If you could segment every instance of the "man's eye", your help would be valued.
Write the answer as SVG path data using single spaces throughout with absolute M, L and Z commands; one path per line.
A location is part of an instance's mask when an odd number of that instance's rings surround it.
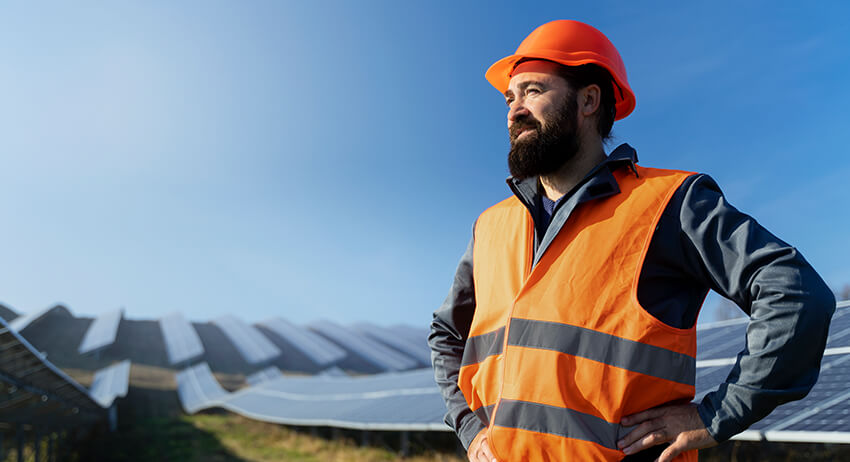
M 513 99 L 512 98 L 508 98 L 507 100 L 506 98 L 506 105 L 509 106 L 510 106 L 513 101 Z
M 538 88 L 530 87 L 526 89 L 526 94 L 536 94 L 540 93 L 540 90 Z

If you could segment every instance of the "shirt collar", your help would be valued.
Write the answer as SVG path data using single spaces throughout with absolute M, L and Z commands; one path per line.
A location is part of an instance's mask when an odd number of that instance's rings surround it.
M 616 148 L 599 164 L 590 171 L 585 177 L 571 192 L 567 193 L 565 197 L 572 195 L 581 190 L 582 202 L 619 193 L 620 189 L 612 172 L 619 168 L 627 167 L 637 176 L 636 164 L 638 160 L 636 150 L 629 145 L 625 143 Z M 506 180 L 508 185 L 517 197 L 529 207 L 533 207 L 539 193 L 538 177 L 534 176 L 522 180 L 511 177 Z

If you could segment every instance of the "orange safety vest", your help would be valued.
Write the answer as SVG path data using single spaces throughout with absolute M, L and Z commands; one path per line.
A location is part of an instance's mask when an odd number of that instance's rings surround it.
M 465 348 L 458 382 L 471 410 L 486 423 L 490 447 L 499 461 L 621 460 L 624 456 L 615 443 L 632 429 L 619 426 L 622 417 L 667 403 L 694 399 L 696 330 L 673 328 L 644 311 L 637 298 L 638 278 L 653 232 L 669 199 L 690 173 L 637 167 L 637 176 L 623 168 L 613 172 L 622 193 L 578 206 L 533 269 L 534 223 L 526 207 L 514 196 L 486 210 L 476 223 L 473 253 L 473 271 L 476 309 Z M 697 461 L 696 450 L 681 455 L 677 460 Z

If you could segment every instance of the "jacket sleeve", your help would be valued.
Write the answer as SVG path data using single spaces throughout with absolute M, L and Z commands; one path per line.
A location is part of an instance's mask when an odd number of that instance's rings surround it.
M 825 283 L 798 250 L 774 236 L 751 217 L 739 211 L 727 202 L 716 183 L 709 176 L 699 175 L 690 184 L 685 192 L 680 214 L 682 237 L 691 266 L 712 289 L 733 301 L 750 316 L 745 347 L 738 355 L 735 365 L 724 383 L 715 391 L 706 395 L 698 407 L 699 414 L 711 435 L 719 442 L 725 441 L 764 417 L 780 404 L 803 398 L 814 385 L 818 377 L 830 321 L 835 308 L 835 298 Z
M 458 385 L 458 379 L 465 343 L 468 336 L 475 308 L 475 302 L 472 267 L 473 237 L 458 265 L 454 279 L 448 295 L 443 303 L 434 314 L 428 339 L 431 350 L 432 363 L 436 380 L 448 409 L 445 420 L 448 425 L 455 430 L 463 446 L 467 449 L 474 438 L 485 426 L 471 411 Z

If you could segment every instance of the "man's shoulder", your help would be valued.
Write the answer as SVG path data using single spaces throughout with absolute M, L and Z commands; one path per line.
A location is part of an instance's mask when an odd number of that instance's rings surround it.
M 510 196 L 500 201 L 484 210 L 481 214 L 482 217 L 488 214 L 495 214 L 502 213 L 514 210 L 523 210 L 526 208 L 519 199 L 515 196 Z

